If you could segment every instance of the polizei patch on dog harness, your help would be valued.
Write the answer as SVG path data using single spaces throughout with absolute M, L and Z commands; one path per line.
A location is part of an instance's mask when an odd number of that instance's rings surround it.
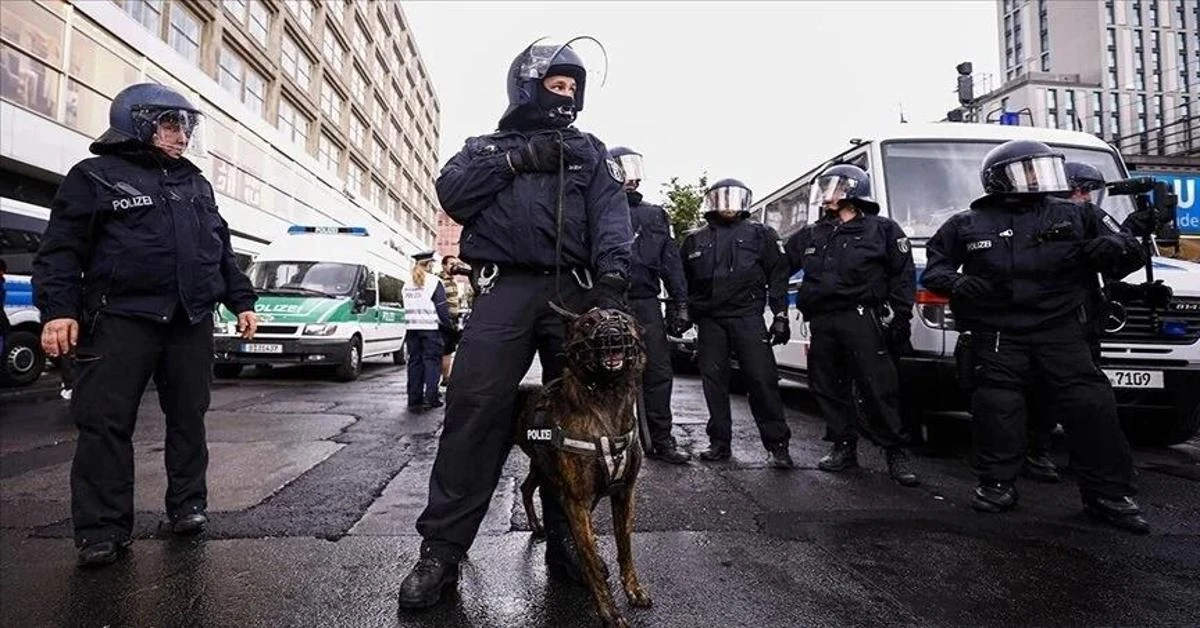
M 627 433 L 616 436 L 583 436 L 568 432 L 550 421 L 547 411 L 539 410 L 533 414 L 532 419 L 536 426 L 527 428 L 519 435 L 525 442 L 539 446 L 548 446 L 567 453 L 598 458 L 603 476 L 603 490 L 605 494 L 611 495 L 626 487 L 623 478 L 628 466 L 630 450 L 639 445 L 637 425 Z
M 993 246 L 993 242 L 990 240 L 983 240 L 979 241 L 967 243 L 966 248 L 967 252 L 989 249 Z

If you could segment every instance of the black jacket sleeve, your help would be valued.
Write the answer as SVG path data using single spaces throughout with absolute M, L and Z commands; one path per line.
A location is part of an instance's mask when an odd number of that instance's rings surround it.
M 606 146 L 598 140 L 593 141 L 600 157 L 596 161 L 586 192 L 585 203 L 591 246 L 592 265 L 599 275 L 614 273 L 628 279 L 632 250 L 633 236 L 628 198 L 623 189 L 623 182 L 616 179 L 615 171 L 610 168 Z
M 1084 223 L 1087 239 L 1107 236 L 1117 240 L 1121 243 L 1123 251 L 1122 255 L 1093 269 L 1109 278 L 1120 279 L 1141 268 L 1147 263 L 1145 252 L 1137 238 L 1127 229 L 1123 228 L 1104 210 L 1092 203 L 1085 204 Z
M 960 275 L 959 270 L 963 262 L 958 230 L 961 221 L 960 214 L 949 218 L 926 244 L 927 258 L 927 265 L 922 278 L 922 284 L 931 291 L 944 296 L 950 296 L 955 282 Z
M 888 302 L 895 316 L 908 321 L 912 316 L 915 299 L 916 285 L 915 268 L 910 243 L 900 224 L 888 219 L 886 225 L 888 259 L 887 264 Z
M 667 237 L 663 244 L 660 255 L 660 267 L 663 271 L 667 291 L 671 300 L 680 303 L 686 303 L 687 297 L 686 281 L 680 251 L 678 246 L 673 237 Z M 667 225 L 666 234 L 671 235 L 669 220 L 665 210 L 660 210 L 661 218 Z
M 782 251 L 779 236 L 773 228 L 764 225 L 763 241 L 761 255 L 761 261 L 763 269 L 767 277 L 768 304 L 773 314 L 786 313 L 789 273 L 789 264 L 786 257 Z
M 85 166 L 78 164 L 67 173 L 52 202 L 50 218 L 39 250 L 33 262 L 32 282 L 35 302 L 43 322 L 61 318 L 79 319 L 82 313 L 82 277 L 90 248 L 91 230 L 99 218 L 92 181 L 85 172 Z
M 490 150 L 481 138 L 470 138 L 460 152 L 450 159 L 442 169 L 435 186 L 440 204 L 449 216 L 459 224 L 467 225 L 476 214 L 492 203 L 496 194 L 510 185 L 515 175 L 509 165 L 504 151 L 497 149 Z
M 443 284 L 439 281 L 434 291 L 433 298 L 434 305 L 439 319 L 439 324 L 446 327 L 454 327 L 451 319 L 447 294 Z
M 787 241 L 784 248 L 788 267 L 789 277 L 802 269 L 804 260 L 804 251 L 810 246 L 811 238 L 811 225 L 807 225 L 799 231 L 791 236 Z
M 221 223 L 220 231 L 224 246 L 221 264 L 221 273 L 225 282 L 226 292 L 222 303 L 232 312 L 236 314 L 253 311 L 258 298 L 251 282 L 244 272 L 238 267 L 235 253 L 232 247 L 231 238 L 227 221 L 217 213 Z

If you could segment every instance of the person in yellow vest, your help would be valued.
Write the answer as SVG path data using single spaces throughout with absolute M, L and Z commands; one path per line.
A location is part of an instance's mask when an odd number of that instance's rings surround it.
M 471 267 L 463 262 L 453 255 L 446 255 L 442 257 L 440 278 L 445 289 L 450 313 L 451 325 L 443 330 L 444 343 L 441 368 L 442 377 L 441 386 L 445 387 L 449 380 L 453 356 L 456 350 L 461 334 L 461 311 L 465 301 L 470 297 L 470 287 L 455 280 L 455 275 L 461 275 L 469 277 L 472 271 Z
M 426 251 L 412 255 L 414 263 L 411 273 L 411 281 L 403 290 L 407 329 L 406 340 L 408 354 L 407 367 L 407 383 L 408 409 L 415 411 L 423 411 L 442 406 L 439 390 L 440 363 L 443 351 L 443 338 L 440 328 L 451 326 L 450 313 L 444 286 L 437 276 L 431 270 L 434 252 Z

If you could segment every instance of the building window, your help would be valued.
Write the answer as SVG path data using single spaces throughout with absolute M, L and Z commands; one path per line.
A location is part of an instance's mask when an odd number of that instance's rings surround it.
M 343 108 L 344 108 L 344 100 L 336 91 L 328 81 L 323 81 L 320 96 L 320 104 L 322 112 L 334 122 L 340 122 Z
M 299 45 L 290 34 L 285 34 L 281 46 L 281 67 L 285 75 L 290 77 L 302 91 L 307 92 L 310 88 L 313 62 L 306 54 L 302 52 Z
M 1190 87 L 1190 78 L 1191 74 L 1188 67 L 1187 38 L 1187 33 L 1181 32 L 1177 34 L 1177 57 L 1179 64 L 1179 86 L 1181 91 L 1187 91 Z
M 365 197 L 367 194 L 364 178 L 365 172 L 364 168 L 351 159 L 347 172 L 347 187 L 352 193 L 359 194 Z
M 1150 27 L 1156 27 L 1160 26 L 1159 21 L 1159 0 L 1149 0 L 1148 5 L 1150 17 Z
M 335 74 L 342 74 L 344 66 L 344 58 L 346 54 L 346 49 L 337 38 L 334 32 L 332 25 L 327 24 L 322 43 L 322 52 L 323 56 L 328 63 L 331 71 Z
M 362 147 L 366 140 L 366 124 L 356 115 L 351 115 L 349 132 L 352 145 Z
M 353 72 L 353 77 L 351 81 L 351 94 L 354 102 L 359 104 L 365 107 L 367 103 L 367 79 L 361 72 L 356 69 Z
M 1108 44 L 1107 49 L 1108 83 L 1107 88 L 1116 89 L 1120 87 L 1118 81 L 1116 36 L 1115 29 L 1111 28 L 1107 29 Z
M 1163 98 L 1160 94 L 1153 97 L 1153 106 L 1154 124 L 1152 128 L 1155 130 L 1155 135 L 1157 139 L 1158 150 L 1161 154 L 1165 150 L 1164 125 L 1165 113 L 1163 109 Z
M 1050 52 L 1047 10 L 1047 0 L 1038 0 L 1039 35 L 1041 70 L 1047 73 L 1050 69 L 1049 60 L 1049 50 Z
M 1092 133 L 1099 137 L 1103 137 L 1104 133 L 1103 127 L 1104 123 L 1102 108 L 1102 97 L 1101 92 L 1092 92 L 1091 97 L 1092 121 Z
M 1112 138 L 1115 140 L 1121 137 L 1120 111 L 1119 102 L 1119 94 L 1111 91 L 1108 112 L 1110 119 L 1110 124 L 1109 126 Z
M 1137 97 L 1136 106 L 1136 131 L 1138 135 L 1139 145 L 1142 154 L 1149 153 L 1149 143 L 1147 131 L 1147 96 L 1143 94 Z
M 1050 72 L 1050 66 L 1049 51 L 1047 51 L 1040 54 L 1040 67 L 1041 71 L 1046 72 Z
M 1054 128 L 1058 128 L 1058 114 L 1057 89 L 1047 89 L 1046 94 L 1047 126 Z
M 253 39 L 263 47 L 267 48 L 270 19 L 270 12 L 260 0 L 224 0 L 223 5 L 235 18 L 237 22 L 245 27 Z
M 1190 119 L 1191 115 L 1191 100 L 1189 96 L 1184 95 L 1180 97 L 1181 102 L 1180 107 L 1180 115 L 1182 120 L 1186 120 L 1183 126 L 1183 138 L 1184 146 L 1181 148 L 1195 148 L 1194 141 L 1194 125 Z
M 383 101 L 377 97 L 375 97 L 375 109 L 373 113 L 373 119 L 375 127 L 379 128 L 383 128 L 387 115 L 386 107 Z
M 1114 0 L 1106 0 L 1105 4 L 1107 23 L 1109 25 L 1115 25 L 1116 21 L 1115 16 L 1115 6 Z
M 1141 30 L 1134 31 L 1134 70 L 1135 88 L 1138 90 L 1145 90 L 1144 61 L 1143 53 L 1144 47 L 1144 43 L 1143 34 Z
M 1186 17 L 1185 4 L 1184 0 L 1175 0 L 1175 5 L 1177 16 L 1177 23 L 1176 27 L 1182 30 L 1186 28 Z
M 297 107 L 284 97 L 280 100 L 277 121 L 277 126 L 284 136 L 302 148 L 307 147 L 308 130 L 312 121 L 298 111 Z
M 169 45 L 193 64 L 198 64 L 202 26 L 201 21 L 193 12 L 181 3 L 177 2 L 171 6 L 170 15 L 170 26 L 168 36 Z
M 1021 12 L 1019 8 L 1013 11 L 1013 40 L 1014 56 L 1016 63 L 1016 74 L 1022 74 L 1024 66 L 1024 60 L 1022 39 L 1021 26 Z M 415 85 L 411 85 L 411 77 L 410 79 L 410 85 L 415 91 Z M 415 51 L 413 55 L 415 58 Z
M 1131 24 L 1138 27 L 1142 26 L 1141 5 L 1141 0 L 1133 0 L 1130 4 L 1131 20 Z M 1155 2 L 1158 0 L 1151 0 L 1151 2 Z
M 1075 90 L 1068 88 L 1065 92 L 1066 101 L 1065 106 L 1065 111 L 1067 119 L 1067 125 L 1070 130 L 1082 130 L 1079 126 L 1078 122 L 1075 95 Z
M 360 58 L 365 60 L 369 60 L 368 50 L 367 52 L 368 42 L 367 35 L 361 23 L 356 20 L 352 30 L 352 44 L 353 48 Z
M 388 166 L 388 162 L 386 159 L 386 150 L 382 142 L 375 138 L 372 145 L 372 160 L 386 175 L 386 170 Z
M 264 106 L 266 87 L 266 82 L 262 75 L 250 68 L 238 54 L 228 47 L 224 47 L 221 52 L 219 63 L 219 84 L 260 116 L 264 115 Z
M 318 160 L 325 168 L 334 173 L 338 172 L 340 161 L 340 149 L 329 135 L 322 133 L 319 140 L 318 147 Z
M 304 32 L 312 32 L 314 23 L 314 8 L 310 0 L 285 0 L 285 5 L 290 12 L 296 17 Z
M 121 3 L 123 10 L 157 36 L 159 37 L 163 4 L 163 0 L 125 0 Z

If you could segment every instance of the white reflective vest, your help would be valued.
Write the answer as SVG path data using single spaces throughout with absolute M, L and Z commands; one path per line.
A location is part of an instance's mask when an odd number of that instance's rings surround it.
M 410 330 L 438 330 L 439 319 L 434 302 L 434 294 L 440 282 L 436 276 L 431 274 L 426 277 L 426 286 L 422 288 L 410 283 L 403 290 L 406 326 Z

